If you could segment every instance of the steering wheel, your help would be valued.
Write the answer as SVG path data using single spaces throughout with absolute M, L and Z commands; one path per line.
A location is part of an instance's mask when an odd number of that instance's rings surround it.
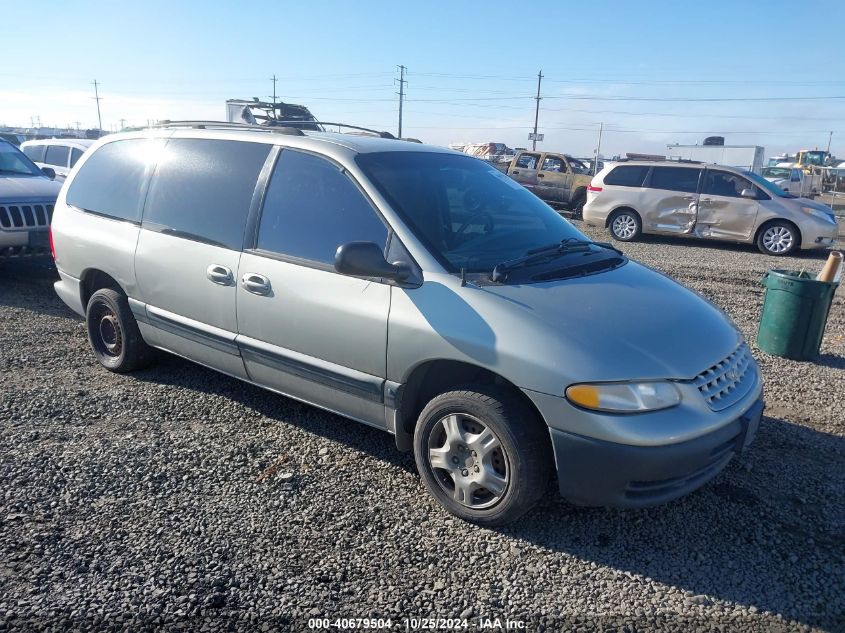
M 474 188 L 470 188 L 465 191 L 463 198 L 463 206 L 465 210 L 469 212 L 469 216 L 456 232 L 458 234 L 463 234 L 470 225 L 477 223 L 476 220 L 481 218 L 485 219 L 484 226 L 485 233 L 489 233 L 493 230 L 495 222 L 492 215 L 488 212 L 481 210 L 485 204 L 485 198 Z

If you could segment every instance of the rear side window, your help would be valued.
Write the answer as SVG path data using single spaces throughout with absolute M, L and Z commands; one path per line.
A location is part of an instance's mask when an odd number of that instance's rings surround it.
M 42 145 L 34 145 L 21 148 L 24 154 L 34 162 L 43 162 L 45 147 Z
M 65 167 L 68 165 L 69 147 L 60 145 L 48 145 L 46 148 L 46 154 L 43 162 L 50 165 Z
M 334 164 L 318 156 L 285 149 L 281 154 L 268 187 L 260 222 L 257 244 L 257 249 L 332 265 L 338 246 L 354 241 L 369 241 L 385 248 L 388 230 L 357 185 Z
M 620 166 L 613 169 L 603 180 L 603 184 L 608 185 L 635 187 L 642 187 L 644 181 L 650 166 L 628 165 L 630 166 Z
M 80 209 L 121 220 L 136 222 L 140 221 L 142 202 L 141 196 L 145 185 L 148 162 L 155 157 L 154 147 L 160 147 L 160 141 L 144 139 L 131 139 L 112 142 L 100 147 L 86 160 L 72 181 L 66 196 L 67 203 Z
M 516 166 L 517 167 L 525 169 L 536 169 L 539 159 L 539 154 L 532 154 L 524 153 L 517 159 Z
M 695 169 L 676 167 L 654 167 L 652 172 L 650 184 L 651 188 L 692 193 L 696 193 L 701 169 Z
M 81 149 L 75 148 L 71 148 L 71 154 L 70 167 L 73 167 L 78 161 L 81 157 L 83 153 Z
M 560 157 L 550 156 L 546 156 L 543 161 L 542 167 L 542 171 L 551 171 L 564 173 L 567 171 L 565 165 L 563 161 Z
M 203 139 L 170 139 L 164 149 L 154 176 L 151 181 L 144 211 L 143 226 L 147 228 L 235 250 L 242 249 L 245 224 L 258 177 L 270 151 L 270 145 L 249 142 Z

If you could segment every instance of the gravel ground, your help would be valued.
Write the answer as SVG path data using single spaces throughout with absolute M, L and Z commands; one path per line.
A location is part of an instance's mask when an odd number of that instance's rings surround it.
M 54 296 L 49 265 L 0 263 L 0 499 L 0 630 L 51 628 L 58 630 L 307 630 L 309 617 L 387 617 L 400 630 L 414 630 L 410 617 L 467 618 L 468 631 L 481 628 L 486 617 L 523 621 L 526 630 L 845 630 L 845 314 L 842 291 L 835 300 L 819 362 L 801 363 L 764 356 L 753 345 L 762 298 L 759 276 L 769 267 L 820 270 L 820 256 L 772 259 L 749 248 L 653 239 L 624 247 L 629 255 L 672 275 L 722 306 L 745 332 L 765 373 L 768 408 L 753 449 L 702 490 L 662 507 L 638 511 L 574 508 L 551 492 L 534 512 L 506 530 L 481 529 L 449 517 L 425 493 L 410 456 L 396 452 L 391 436 L 258 389 L 168 355 L 154 368 L 128 376 L 113 375 L 94 364 L 81 322 Z

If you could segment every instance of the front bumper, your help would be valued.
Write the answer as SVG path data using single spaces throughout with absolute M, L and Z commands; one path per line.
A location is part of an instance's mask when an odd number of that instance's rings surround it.
M 6 231 L 0 230 L 0 258 L 36 255 L 44 255 L 49 254 L 49 234 L 46 229 L 33 229 L 27 230 L 16 230 Z
M 661 504 L 682 496 L 698 488 L 717 475 L 735 455 L 744 450 L 755 437 L 764 407 L 763 399 L 758 399 L 752 406 L 728 424 L 712 432 L 694 439 L 674 444 L 655 446 L 638 446 L 621 444 L 587 437 L 550 428 L 557 468 L 560 492 L 563 497 L 579 505 L 625 507 L 634 508 Z

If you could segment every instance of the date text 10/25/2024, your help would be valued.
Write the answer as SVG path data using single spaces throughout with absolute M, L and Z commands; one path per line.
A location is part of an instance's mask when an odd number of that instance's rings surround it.
M 395 620 L 388 618 L 308 618 L 308 628 L 314 630 L 359 630 L 382 631 L 396 630 L 409 632 L 414 631 L 459 631 L 472 630 L 511 631 L 525 630 L 525 622 L 521 620 L 513 620 L 495 617 L 463 618 L 409 617 L 405 617 Z

